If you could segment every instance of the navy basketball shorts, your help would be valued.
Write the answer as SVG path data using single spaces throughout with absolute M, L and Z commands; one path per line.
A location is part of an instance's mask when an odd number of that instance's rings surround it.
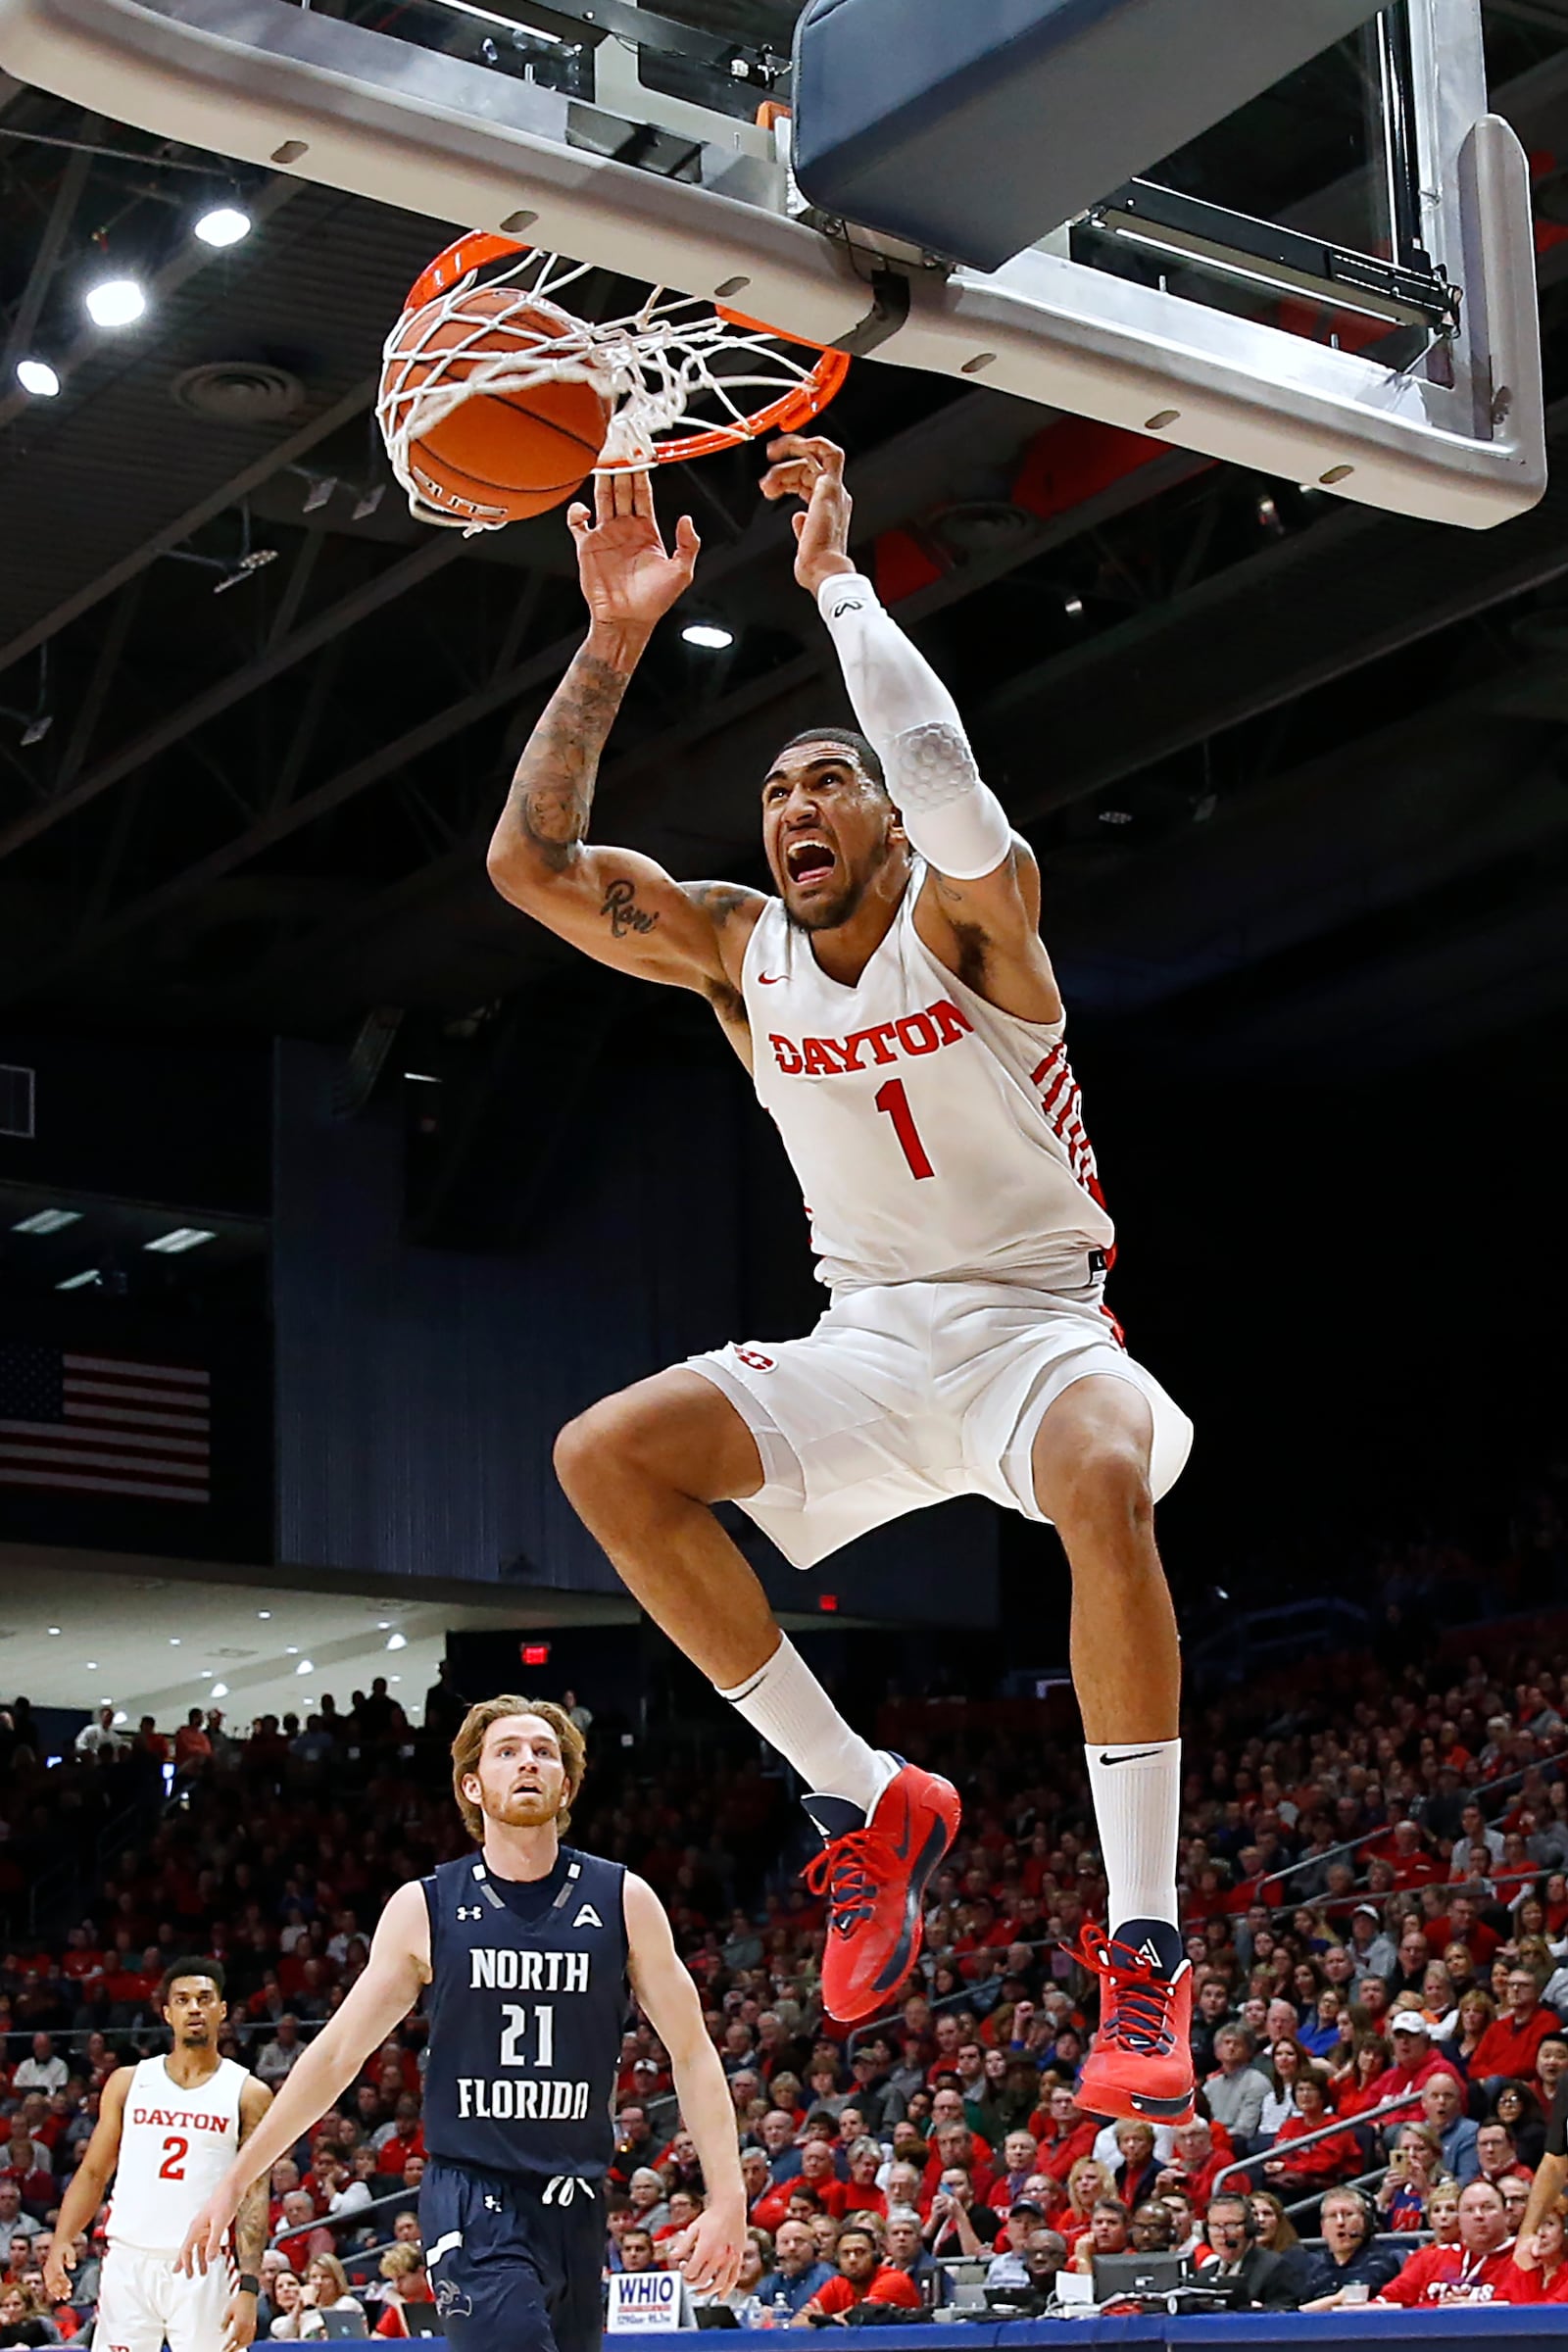
M 454 2352 L 598 2352 L 602 2334 L 606 2227 L 601 2184 L 576 2178 L 495 2174 L 431 2159 L 418 2192 L 420 2230 L 437 2308 Z

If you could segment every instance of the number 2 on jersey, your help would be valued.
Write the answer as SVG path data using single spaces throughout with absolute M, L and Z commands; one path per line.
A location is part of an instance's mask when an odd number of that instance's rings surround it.
M 188 2151 L 189 2142 L 187 2138 L 172 2134 L 164 2140 L 164 2160 L 159 2169 L 158 2179 L 179 2181 L 184 2178 L 184 2160 Z
M 927 1154 L 911 1112 L 904 1083 L 896 1079 L 885 1082 L 874 1098 L 875 1108 L 891 1118 L 899 1142 L 912 1176 L 917 1180 L 933 1177 L 935 1172 Z

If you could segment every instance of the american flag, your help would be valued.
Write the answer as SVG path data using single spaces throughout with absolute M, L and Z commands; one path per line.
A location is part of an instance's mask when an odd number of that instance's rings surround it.
M 204 1504 L 210 1500 L 210 1375 L 204 1370 L 110 1356 L 68 1353 L 46 1346 L 0 1342 L 0 1484 Z

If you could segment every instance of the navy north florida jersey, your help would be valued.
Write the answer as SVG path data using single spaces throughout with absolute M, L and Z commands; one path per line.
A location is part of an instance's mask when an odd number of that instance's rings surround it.
M 629 2007 L 622 1866 L 564 1845 L 552 1874 L 540 1882 L 509 1882 L 495 1877 L 479 1855 L 441 1865 L 422 1882 L 429 1915 L 432 1978 L 425 1999 L 430 2031 L 422 2100 L 425 2146 L 431 2158 L 481 2171 L 598 2180 L 614 2150 L 612 2106 L 621 2034 Z

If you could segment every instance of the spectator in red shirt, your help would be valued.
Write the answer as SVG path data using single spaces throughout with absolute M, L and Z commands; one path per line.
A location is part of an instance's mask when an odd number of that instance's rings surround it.
M 839 2180 L 832 2147 L 823 2139 L 808 2139 L 802 2145 L 799 2183 L 815 2191 L 820 2210 L 838 2220 L 843 2218 L 847 2210 L 847 2185 Z
M 793 2325 L 810 2324 L 813 2317 L 838 2318 L 862 2302 L 889 2305 L 914 2311 L 922 2309 L 919 2290 L 906 2272 L 883 2262 L 872 2233 L 853 2224 L 840 2231 L 837 2249 L 838 2275 L 821 2286 L 797 2315 Z
M 1471 2081 L 1480 2082 L 1489 2101 L 1494 2099 L 1503 2082 L 1513 2080 L 1530 2083 L 1537 2075 L 1537 2060 L 1542 2041 L 1561 2032 L 1561 2019 L 1542 2001 L 1539 1982 L 1528 1968 L 1516 1963 L 1509 1971 L 1505 1988 L 1507 2008 L 1485 2033 L 1470 2062 Z
M 1568 2304 L 1568 2247 L 1565 2243 L 1565 2221 L 1560 2211 L 1548 2213 L 1529 2237 L 1521 2237 L 1514 2246 L 1512 2259 L 1521 2276 L 1519 2290 L 1511 2299 L 1521 2302 Z
M 1445 1935 L 1438 1936 L 1432 1931 L 1446 1923 L 1436 1922 L 1429 1932 L 1429 1942 L 1438 1953 L 1450 1941 L 1465 1945 L 1479 1974 L 1487 1971 L 1499 1946 L 1500 1936 L 1480 1918 L 1480 1902 L 1476 1894 L 1467 1889 L 1456 1891 L 1450 1898 Z
M 1289 2143 L 1323 2129 L 1330 2121 L 1325 2081 L 1315 2070 L 1302 2071 L 1295 2086 L 1296 2113 L 1286 2118 L 1276 2138 L 1273 2152 L 1263 2161 L 1262 2174 L 1272 2185 L 1288 2183 L 1291 2194 L 1299 2198 L 1353 2177 L 1363 2169 L 1359 2144 L 1353 2132 L 1339 2132 L 1292 2154 Z
M 1213 2125 L 1205 2118 L 1198 2118 L 1174 2131 L 1171 2162 L 1156 2174 L 1155 2194 L 1163 2196 L 1169 2188 L 1181 2191 L 1197 2211 L 1206 2211 L 1217 2174 L 1234 2158 L 1230 2145 L 1217 2145 Z
M 882 2147 L 878 2141 L 867 2135 L 857 2138 L 849 2149 L 849 2180 L 844 2185 L 844 2215 L 867 2211 L 886 2216 L 888 2200 L 876 2181 L 883 2163 Z
M 1522 2278 L 1512 2259 L 1505 2209 L 1499 2191 L 1490 2182 L 1479 2180 L 1467 2184 L 1459 2200 L 1459 2242 L 1455 2245 L 1430 2244 L 1411 2255 L 1395 2278 L 1384 2286 L 1376 2300 L 1410 2308 L 1525 2300 Z
M 40 2219 L 58 2199 L 58 2189 L 53 2174 L 37 2163 L 37 2146 L 24 2125 L 19 2122 L 13 2125 L 11 2141 L 0 2153 L 0 2179 L 15 2181 L 24 2209 Z
M 1430 1884 L 1442 1877 L 1442 1865 L 1425 1847 L 1420 1826 L 1407 1818 L 1395 1823 L 1393 1833 L 1393 1849 L 1390 1862 L 1396 1887 L 1400 1891 Z
M 1482 2124 L 1477 2133 L 1476 2151 L 1480 2166 L 1480 2177 L 1499 2187 L 1505 2179 L 1521 2179 L 1528 2182 L 1533 2177 L 1530 2168 L 1520 2162 L 1514 2141 L 1506 2126 L 1494 2118 Z
M 426 2155 L 419 2101 L 414 2094 L 404 2093 L 399 2097 L 396 2116 L 396 2128 L 392 2134 L 380 2142 L 378 2154 L 378 2171 L 393 2176 L 401 2175 L 409 2155 Z
M 1427 2022 L 1420 2011 L 1406 2008 L 1396 2011 L 1390 2020 L 1389 2032 L 1394 2051 L 1394 2064 L 1368 2085 L 1371 2106 L 1407 2094 L 1409 2119 L 1419 2121 L 1419 2092 L 1432 2075 L 1443 2070 L 1458 2076 L 1458 2069 L 1433 2049 Z
M 1074 2163 L 1092 2151 L 1099 2128 L 1094 2119 L 1084 2116 L 1071 2086 L 1058 2084 L 1052 2088 L 1044 2120 L 1038 2113 L 1031 2120 L 1030 2130 L 1038 2133 L 1037 2168 L 1063 2184 Z

